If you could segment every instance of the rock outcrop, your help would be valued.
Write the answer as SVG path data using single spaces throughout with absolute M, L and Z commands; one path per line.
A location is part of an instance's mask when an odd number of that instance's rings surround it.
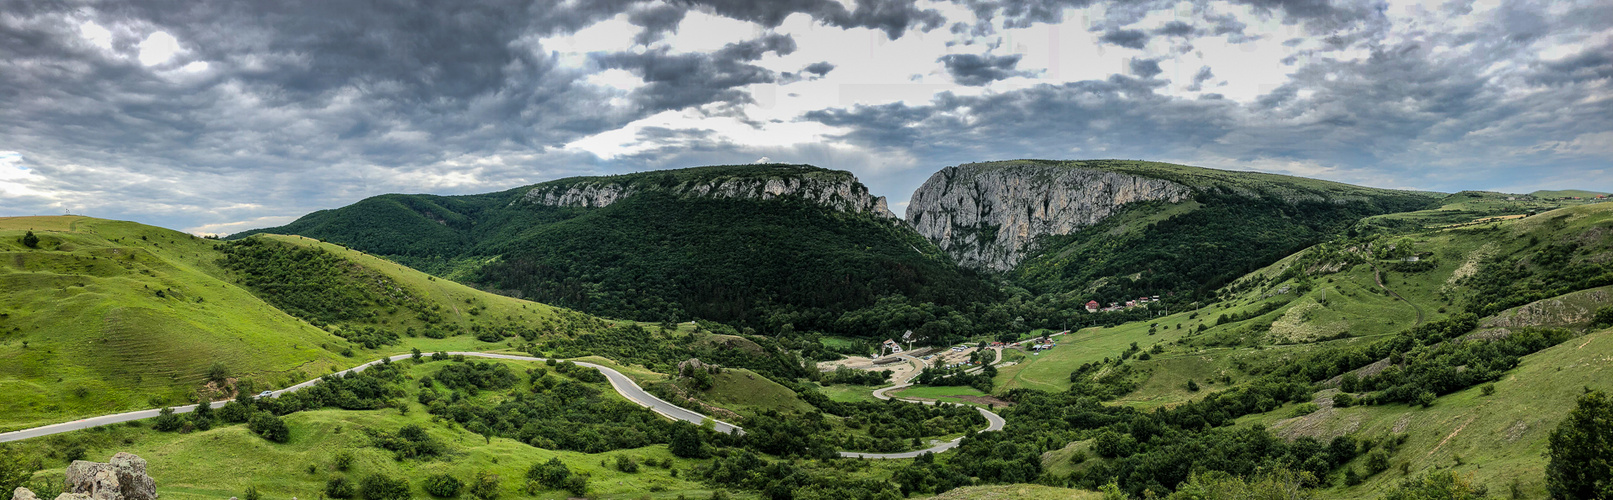
M 147 473 L 147 462 L 136 455 L 120 451 L 106 463 L 75 461 L 66 469 L 66 489 L 54 500 L 156 500 L 155 482 Z M 14 500 L 36 500 L 35 493 L 20 486 L 14 493 Z
M 1190 187 L 1171 181 L 1104 170 L 1052 165 L 1023 164 L 1006 166 L 966 164 L 942 169 L 927 180 L 914 194 L 907 208 L 907 220 L 919 232 L 966 266 L 997 271 L 1011 270 L 1029 254 L 1037 238 L 1049 235 L 1063 235 L 1099 223 L 1130 203 L 1158 200 L 1174 203 L 1187 199 L 1194 192 Z
M 864 212 L 891 219 L 897 217 L 888 209 L 885 197 L 871 196 L 867 188 L 850 175 L 815 175 L 807 176 L 782 173 L 773 177 L 740 177 L 722 178 L 706 181 L 691 181 L 669 184 L 659 184 L 641 180 L 619 181 L 608 178 L 579 180 L 575 182 L 534 187 L 523 196 L 523 202 L 549 206 L 584 207 L 604 207 L 638 194 L 650 191 L 664 191 L 678 197 L 767 200 L 784 197 L 794 197 L 806 200 L 843 212 Z

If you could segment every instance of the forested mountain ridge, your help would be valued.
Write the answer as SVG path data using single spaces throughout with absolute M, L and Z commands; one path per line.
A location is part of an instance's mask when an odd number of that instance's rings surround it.
M 1007 273 L 1010 278 L 1036 293 L 1075 292 L 1107 303 L 1145 295 L 1201 294 L 1308 245 L 1343 234 L 1362 217 L 1421 209 L 1434 203 L 1439 194 L 1370 188 L 1326 181 L 1263 173 L 1226 171 L 1154 162 L 1105 160 L 1081 161 L 1018 160 L 960 165 L 940 170 L 917 191 L 907 209 L 908 219 L 920 232 L 966 264 Z
M 886 300 L 959 307 L 995 298 L 998 292 L 988 279 L 953 264 L 952 259 L 900 221 L 850 173 L 794 164 L 703 167 L 612 176 L 568 178 L 495 193 L 463 196 L 382 195 L 343 208 L 312 213 L 286 226 L 246 232 L 231 238 L 260 233 L 298 234 L 385 256 L 420 269 L 509 294 L 608 316 L 657 321 L 700 318 L 759 328 L 807 328 L 836 332 L 841 316 Z

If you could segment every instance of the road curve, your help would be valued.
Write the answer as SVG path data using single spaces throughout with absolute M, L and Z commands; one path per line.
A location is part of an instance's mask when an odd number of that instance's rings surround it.
M 717 432 L 743 434 L 742 428 L 669 403 L 645 391 L 625 375 L 611 368 L 593 363 L 573 361 L 579 366 L 597 369 L 605 376 L 615 390 L 625 398 L 669 418 L 700 424 L 711 419 Z M 107 415 L 4 433 L 0 433 L 0 442 L 16 441 L 101 426 L 157 417 L 161 410 L 153 409 Z M 889 459 L 913 458 L 925 453 L 940 453 L 959 446 L 962 437 L 921 450 L 899 453 L 868 453 L 841 451 L 840 456 L 851 458 Z M 547 361 L 547 358 L 484 352 L 449 352 L 450 355 L 524 361 Z M 412 358 L 413 354 L 399 354 L 334 373 L 342 375 L 361 371 L 386 360 L 399 361 Z M 997 431 L 1004 427 L 1005 421 L 996 414 L 981 408 L 976 408 L 988 421 L 988 427 L 982 432 Z M 270 397 L 275 397 L 316 385 L 321 379 L 317 378 L 272 392 Z M 874 397 L 881 399 L 891 399 L 887 392 L 911 386 L 907 380 L 901 383 L 874 391 Z M 190 413 L 199 405 L 172 406 L 175 413 Z M 210 402 L 215 409 L 226 405 L 227 400 Z M 937 404 L 936 401 L 898 400 L 922 404 Z
M 929 448 L 915 451 L 896 453 L 868 453 L 844 451 L 839 452 L 840 456 L 848 458 L 883 459 L 902 459 L 915 458 L 924 453 L 939 453 L 947 451 L 958 446 L 961 442 L 962 437 L 948 441 L 938 443 Z M 874 390 L 873 395 L 876 399 L 885 400 L 893 399 L 889 392 L 911 387 L 911 380 L 920 372 L 916 371 L 908 379 L 887 387 Z M 1004 428 L 1006 421 L 998 415 L 983 408 L 975 407 L 988 421 L 988 427 L 981 432 L 999 431 Z M 912 403 L 931 405 L 938 404 L 956 404 L 938 402 L 896 398 L 897 400 Z M 902 357 L 919 364 L 921 371 L 924 365 L 923 361 L 902 354 Z

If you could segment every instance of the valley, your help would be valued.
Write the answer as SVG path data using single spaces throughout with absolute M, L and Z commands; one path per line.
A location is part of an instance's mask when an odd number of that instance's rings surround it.
M 1025 160 L 946 167 L 922 187 L 899 220 L 850 173 L 796 165 L 722 166 L 554 181 L 481 196 L 387 195 L 308 215 L 288 225 L 213 240 L 136 223 L 74 217 L 0 217 L 0 452 L 26 474 L 0 479 L 46 492 L 71 461 L 129 451 L 146 459 L 164 497 L 361 497 L 399 480 L 410 497 L 441 496 L 437 477 L 490 484 L 476 498 L 1231 498 L 1201 492 L 1288 488 L 1310 498 L 1392 498 L 1446 477 L 1460 490 L 1517 498 L 1549 498 L 1558 429 L 1592 392 L 1613 390 L 1613 205 L 1562 193 L 1412 192 L 1150 162 Z

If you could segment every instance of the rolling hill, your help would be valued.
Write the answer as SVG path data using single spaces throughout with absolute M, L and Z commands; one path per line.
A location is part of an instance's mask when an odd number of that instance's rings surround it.
M 0 428 L 14 429 L 96 415 L 188 402 L 197 397 L 229 397 L 234 386 L 257 388 L 281 387 L 366 360 L 379 350 L 505 350 L 530 337 L 573 334 L 607 327 L 603 320 L 537 303 L 486 293 L 371 256 L 296 236 L 261 236 L 234 242 L 221 242 L 136 223 L 67 216 L 0 218 L 0 415 Z M 21 244 L 22 236 L 31 230 L 39 239 L 36 249 Z M 259 249 L 256 259 L 239 258 L 245 248 Z M 215 363 L 225 369 L 219 378 L 212 373 Z M 346 311 L 347 316 L 331 317 L 330 311 Z

